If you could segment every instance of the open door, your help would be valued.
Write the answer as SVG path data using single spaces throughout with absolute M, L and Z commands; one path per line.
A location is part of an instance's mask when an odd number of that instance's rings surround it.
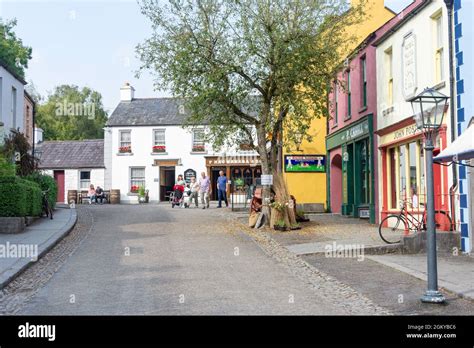
M 160 166 L 160 201 L 165 201 L 169 200 L 169 195 L 175 183 L 175 167 L 173 166 Z

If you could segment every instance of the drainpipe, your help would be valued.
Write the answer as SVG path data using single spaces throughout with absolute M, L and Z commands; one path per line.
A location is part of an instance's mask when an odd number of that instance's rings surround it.
M 448 23 L 448 33 L 449 61 L 449 67 L 450 101 L 451 131 L 451 143 L 456 139 L 456 132 L 457 126 L 456 122 L 455 105 L 455 92 L 454 61 L 453 54 L 454 56 L 453 43 L 454 40 L 453 35 L 453 14 L 454 0 L 444 0 L 447 9 Z M 453 164 L 452 169 L 452 179 L 453 177 L 452 185 L 450 189 L 450 193 L 452 221 L 455 223 L 456 219 L 455 212 L 455 200 L 454 193 L 457 189 L 457 183 L 458 179 L 457 170 L 457 166 Z

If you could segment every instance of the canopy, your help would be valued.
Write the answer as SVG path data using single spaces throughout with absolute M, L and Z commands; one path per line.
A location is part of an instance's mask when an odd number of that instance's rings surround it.
M 470 126 L 452 143 L 449 145 L 434 158 L 434 162 L 450 162 L 455 161 L 466 160 L 474 158 L 474 126 Z

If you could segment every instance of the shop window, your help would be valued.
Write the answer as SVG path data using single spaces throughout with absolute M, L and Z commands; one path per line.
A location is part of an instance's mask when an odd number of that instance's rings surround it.
M 389 209 L 399 209 L 399 201 L 410 201 L 410 208 L 421 209 L 420 203 L 425 203 L 425 179 L 424 156 L 424 151 L 422 146 L 422 142 L 420 140 L 389 149 L 389 168 L 388 168 L 390 180 L 388 181 L 390 193 Z

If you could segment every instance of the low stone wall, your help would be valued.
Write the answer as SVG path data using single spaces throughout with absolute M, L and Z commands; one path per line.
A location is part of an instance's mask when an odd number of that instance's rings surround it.
M 422 253 L 426 252 L 426 239 L 427 235 L 425 231 L 411 235 L 402 237 L 401 246 L 402 244 L 402 252 L 410 254 L 418 253 Z M 451 253 L 456 249 L 460 250 L 461 245 L 460 236 L 460 232 L 436 232 L 437 248 L 438 252 L 439 251 Z
M 15 234 L 20 233 L 24 231 L 26 225 L 24 217 L 0 217 L 0 233 L 3 234 Z
M 303 203 L 301 204 L 297 203 L 297 210 L 301 210 L 305 212 L 306 213 L 325 213 L 324 204 L 320 203 Z

